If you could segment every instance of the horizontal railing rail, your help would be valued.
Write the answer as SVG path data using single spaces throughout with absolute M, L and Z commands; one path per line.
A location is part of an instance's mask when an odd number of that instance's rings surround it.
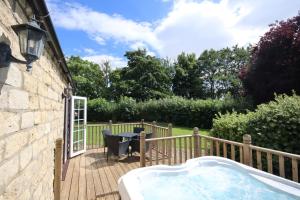
M 144 120 L 139 121 L 141 122 L 121 123 L 112 123 L 111 119 L 108 123 L 96 124 L 88 124 L 87 126 L 86 135 L 87 145 L 87 149 L 92 149 L 99 148 L 103 147 L 104 144 L 102 135 L 102 131 L 106 129 L 111 130 L 112 134 L 118 134 L 126 132 L 133 132 L 134 127 L 142 127 L 144 128 L 146 133 L 152 133 L 152 137 L 156 138 L 157 137 L 164 137 L 171 136 L 172 134 L 172 126 L 170 123 L 168 127 L 159 126 L 155 123 L 157 122 L 148 123 L 144 122 Z
M 278 175 L 284 178 L 288 178 L 291 179 L 296 182 L 299 182 L 299 173 L 298 164 L 300 159 L 300 155 L 293 154 L 279 151 L 265 148 L 256 146 L 250 145 L 251 154 L 253 155 L 252 158 L 253 159 L 249 165 L 253 166 L 253 160 L 257 161 L 256 162 L 256 168 L 262 170 L 264 165 L 263 164 L 264 160 L 266 160 L 266 167 L 268 172 L 274 174 L 274 167 L 276 170 Z M 263 154 L 265 154 L 266 159 L 264 159 L 263 158 Z M 291 173 L 286 173 L 286 171 L 290 172 Z M 252 152 L 255 151 L 255 153 Z

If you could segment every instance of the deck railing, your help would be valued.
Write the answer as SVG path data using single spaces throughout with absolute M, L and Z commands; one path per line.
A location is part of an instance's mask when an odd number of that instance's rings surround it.
M 136 127 L 142 127 L 144 128 L 146 133 L 153 133 L 153 138 L 161 137 L 172 136 L 172 126 L 170 123 L 168 127 L 166 127 L 160 126 L 155 123 L 157 122 L 148 123 L 144 122 L 144 120 L 139 121 L 141 122 L 125 123 L 112 123 L 111 119 L 108 123 L 94 124 L 88 124 L 87 127 L 86 135 L 87 145 L 87 149 L 92 149 L 99 148 L 103 147 L 103 142 L 102 131 L 106 129 L 112 131 L 112 134 L 117 134 L 127 132 L 132 132 L 135 126 Z
M 299 155 L 283 152 L 251 145 L 251 135 L 243 135 L 243 143 L 222 139 L 199 134 L 198 128 L 194 128 L 193 135 L 171 136 L 157 138 L 145 139 L 145 133 L 141 132 L 140 149 L 140 166 L 142 167 L 161 164 L 175 165 L 183 163 L 188 159 L 209 155 L 212 156 L 222 156 L 256 168 L 286 178 L 290 179 L 296 182 L 299 182 L 299 168 L 298 168 L 300 157 Z M 262 157 L 265 153 L 266 157 Z

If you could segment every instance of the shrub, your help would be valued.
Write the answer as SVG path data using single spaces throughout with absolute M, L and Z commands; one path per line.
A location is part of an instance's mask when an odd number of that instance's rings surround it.
M 283 95 L 276 96 L 275 100 L 267 104 L 262 104 L 253 112 L 249 112 L 246 114 L 229 113 L 223 114 L 218 114 L 216 118 L 213 121 L 213 128 L 211 132 L 214 136 L 216 136 L 231 140 L 240 141 L 242 140 L 242 135 L 247 133 L 251 135 L 253 144 L 264 147 L 293 153 L 300 154 L 300 148 L 299 144 L 300 138 L 300 96 L 294 95 L 291 96 Z
M 108 119 L 112 119 L 113 118 L 113 114 L 115 111 L 116 107 L 116 103 L 110 102 L 107 101 L 107 100 L 100 98 L 96 98 L 98 99 L 89 100 L 87 104 L 87 109 L 88 113 L 87 118 L 88 116 L 88 121 L 91 122 L 108 121 Z
M 102 99 L 100 100 L 92 100 L 88 103 L 89 109 L 89 115 L 88 117 L 89 121 L 107 121 L 112 118 L 115 121 L 130 121 L 144 119 L 148 121 L 171 122 L 177 125 L 193 127 L 194 126 L 207 129 L 211 128 L 213 118 L 218 112 L 223 113 L 229 110 L 235 110 L 239 112 L 245 112 L 249 105 L 248 101 L 244 99 L 234 99 L 230 97 L 227 97 L 222 100 L 190 100 L 179 97 L 174 97 L 170 98 L 167 98 L 136 103 L 132 98 L 123 98 L 117 103 L 112 102 L 110 103 Z M 99 104 L 103 103 L 103 105 Z
M 123 121 L 125 122 L 132 121 L 135 119 L 136 113 L 136 102 L 134 99 L 127 97 L 121 97 L 117 104 L 116 103 L 115 109 L 113 113 L 113 117 L 114 121 Z

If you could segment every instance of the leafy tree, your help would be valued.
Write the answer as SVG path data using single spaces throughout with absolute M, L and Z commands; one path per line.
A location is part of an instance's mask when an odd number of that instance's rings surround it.
M 238 77 L 238 74 L 241 68 L 246 65 L 249 61 L 250 53 L 250 47 L 246 48 L 235 46 L 231 48 L 227 47 L 217 51 L 212 49 L 206 50 L 199 56 L 197 65 L 198 69 L 196 74 L 199 74 L 203 82 L 203 86 L 205 91 L 206 97 L 217 98 L 224 97 L 228 92 L 235 96 L 239 96 L 239 93 L 242 87 L 241 81 Z
M 171 80 L 169 74 L 168 75 L 169 70 L 162 64 L 161 60 L 147 54 L 146 50 L 140 50 L 134 51 L 129 51 L 125 53 L 125 57 L 127 57 L 128 61 L 128 66 L 122 69 L 118 72 L 114 74 L 114 79 L 112 80 L 113 88 L 118 96 L 119 95 L 131 97 L 137 100 L 142 101 L 154 98 L 156 99 L 168 96 L 171 94 Z
M 109 79 L 111 71 L 111 66 L 109 61 L 107 60 L 105 60 L 100 66 L 103 73 L 104 75 L 105 85 L 108 89 L 110 83 L 110 79 Z
M 75 57 L 73 56 L 68 59 L 68 66 L 69 68 L 76 86 L 76 95 L 83 96 L 85 96 L 91 99 L 96 98 L 102 97 L 105 93 L 105 89 L 104 76 L 103 72 L 100 69 L 99 65 L 96 64 L 85 60 L 83 60 L 79 57 Z
M 212 49 L 210 50 L 206 50 L 202 53 L 198 59 L 198 70 L 197 68 L 198 73 L 201 77 L 204 83 L 204 85 L 206 93 L 206 97 L 215 98 L 216 96 L 217 79 L 218 73 L 220 70 L 220 65 L 218 61 L 218 52 Z
M 116 69 L 110 73 L 110 85 L 109 89 L 110 93 L 109 98 L 112 100 L 119 100 L 121 96 L 125 95 L 129 93 L 130 93 L 130 89 L 129 86 L 126 81 L 123 81 L 121 77 L 122 69 Z
M 195 54 L 185 54 L 184 52 L 177 56 L 177 61 L 175 64 L 175 75 L 173 79 L 173 91 L 175 95 L 184 97 L 189 98 L 199 98 L 203 96 L 202 82 L 200 76 L 200 75 L 197 70 L 197 59 Z
M 240 72 L 240 76 L 246 91 L 246 93 L 252 96 L 256 104 L 271 101 L 274 97 L 274 93 L 281 94 L 285 93 L 287 94 L 291 94 L 293 89 L 298 94 L 300 94 L 300 13 L 298 15 L 285 21 L 276 22 L 270 26 L 270 30 L 262 37 L 257 45 L 253 49 L 250 64 Z

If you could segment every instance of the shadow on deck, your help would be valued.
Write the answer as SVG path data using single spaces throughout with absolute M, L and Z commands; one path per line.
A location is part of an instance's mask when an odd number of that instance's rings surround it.
M 139 156 L 127 157 L 119 161 L 112 158 L 111 157 L 107 163 L 106 159 L 106 155 L 104 155 L 103 148 L 99 149 L 89 150 L 85 153 L 74 158 L 70 160 L 68 169 L 65 180 L 62 181 L 61 200 L 71 200 L 75 199 L 78 200 L 106 199 L 119 199 L 119 195 L 118 191 L 117 182 L 120 177 L 126 173 L 131 170 L 139 167 Z

